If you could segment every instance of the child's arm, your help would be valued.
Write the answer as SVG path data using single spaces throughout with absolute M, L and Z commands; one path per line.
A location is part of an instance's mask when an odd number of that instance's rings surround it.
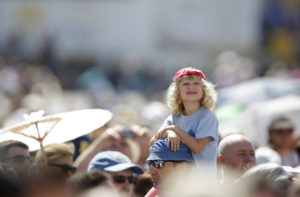
M 167 127 L 167 128 L 174 131 L 190 149 L 192 152 L 197 153 L 201 152 L 207 144 L 211 139 L 211 137 L 202 138 L 200 139 L 196 139 L 191 136 L 187 133 L 177 126 L 175 125 L 174 125 Z
M 167 133 L 167 139 L 168 137 L 167 146 L 168 148 L 171 144 L 171 150 L 174 151 L 178 151 L 180 147 L 180 141 L 183 141 L 184 144 L 184 142 L 176 132 L 172 130 L 169 130 L 165 133 Z
M 168 138 L 167 146 L 168 148 L 171 144 L 171 149 L 172 151 L 176 151 L 179 150 L 180 142 L 181 140 L 184 144 L 184 140 L 180 138 L 180 137 L 176 132 L 172 130 L 168 127 L 160 130 L 150 139 L 149 146 L 150 148 L 157 140 L 161 139 Z
M 163 129 L 158 130 L 156 134 L 150 139 L 149 146 L 150 148 L 157 140 L 166 138 L 167 136 L 167 132 L 165 132 L 169 129 L 165 128 L 161 128 Z

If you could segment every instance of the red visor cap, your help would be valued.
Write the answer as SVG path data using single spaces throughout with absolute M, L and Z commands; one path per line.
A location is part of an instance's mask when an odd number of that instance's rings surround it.
M 199 76 L 205 80 L 207 80 L 206 76 L 200 71 L 194 70 L 196 68 L 190 67 L 186 67 L 188 68 L 184 68 L 178 71 L 173 78 L 173 82 L 176 82 L 181 76 L 186 75 L 195 75 Z

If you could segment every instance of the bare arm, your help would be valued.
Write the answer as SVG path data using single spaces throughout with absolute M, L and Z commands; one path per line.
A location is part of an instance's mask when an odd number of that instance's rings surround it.
M 189 147 L 192 152 L 197 153 L 201 152 L 207 144 L 211 139 L 211 137 L 202 138 L 200 139 L 196 139 L 184 131 L 179 127 L 174 125 L 171 126 L 167 128 L 171 130 L 172 130 L 177 134 L 178 134 L 184 143 Z
M 110 145 L 116 143 L 121 137 L 119 133 L 118 132 L 111 129 L 109 129 L 106 131 L 96 139 L 92 142 L 84 152 L 80 154 L 78 158 L 74 161 L 74 166 L 78 167 L 77 168 L 77 172 L 83 172 L 87 171 L 89 163 L 96 154 L 102 151 L 103 151 L 107 150 Z
M 104 148 L 103 145 L 105 145 L 101 142 L 103 142 L 103 138 L 99 137 L 101 138 L 97 138 L 92 144 L 91 143 L 88 147 L 84 152 L 80 154 L 78 158 L 74 161 L 74 166 L 78 167 L 77 168 L 77 172 L 83 172 L 87 171 L 89 163 L 94 156 Z
M 166 138 L 167 136 L 167 131 L 166 133 L 167 129 L 165 128 L 158 130 L 156 134 L 150 139 L 149 146 L 150 148 L 157 140 Z

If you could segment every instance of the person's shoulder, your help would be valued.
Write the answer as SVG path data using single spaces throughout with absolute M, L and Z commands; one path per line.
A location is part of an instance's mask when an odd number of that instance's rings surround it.
M 171 113 L 171 115 L 170 113 L 164 121 L 164 124 L 162 125 L 169 124 L 170 124 L 174 121 L 175 117 L 174 118 L 175 115 Z
M 206 118 L 210 118 L 217 119 L 216 114 L 212 111 L 204 107 L 202 107 L 198 110 L 201 112 L 201 116 L 205 116 Z
M 177 114 L 172 114 L 174 113 L 170 114 L 169 118 L 170 116 L 170 119 L 177 119 L 181 117 L 182 117 L 183 113 Z

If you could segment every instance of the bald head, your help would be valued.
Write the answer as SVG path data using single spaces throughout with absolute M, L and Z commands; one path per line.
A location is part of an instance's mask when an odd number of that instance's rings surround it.
M 240 134 L 233 134 L 226 137 L 220 142 L 219 147 L 219 154 L 218 159 L 219 163 L 236 171 L 244 172 L 245 171 L 250 168 L 256 164 L 255 155 L 255 149 L 253 144 L 249 138 Z

